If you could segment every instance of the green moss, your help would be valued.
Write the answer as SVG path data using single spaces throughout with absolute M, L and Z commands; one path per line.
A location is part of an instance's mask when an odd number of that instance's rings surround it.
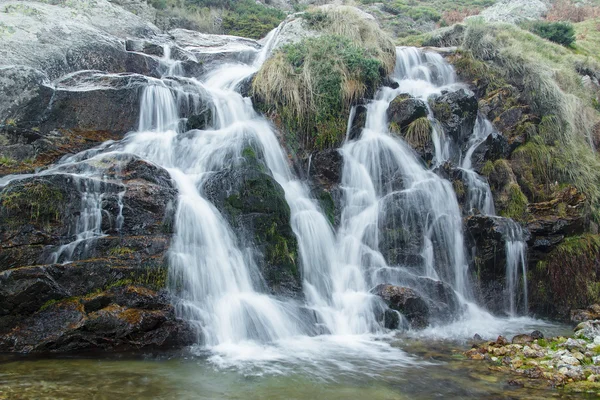
M 121 257 L 130 255 L 134 253 L 134 250 L 130 248 L 121 246 L 116 246 L 118 247 L 111 248 L 108 252 L 110 256 Z
M 0 210 L 13 216 L 16 214 L 23 213 L 27 214 L 31 220 L 42 222 L 51 222 L 60 220 L 61 205 L 64 199 L 63 193 L 48 182 L 38 181 L 29 182 L 22 184 L 18 183 L 3 192 L 0 196 Z
M 528 200 L 521 190 L 520 185 L 513 183 L 509 184 L 508 191 L 508 200 L 505 206 L 504 210 L 502 210 L 500 214 L 505 217 L 515 219 L 513 220 L 522 221 L 526 220 L 528 215 L 527 208 L 528 204 Z
M 488 176 L 489 176 L 493 173 L 494 169 L 494 163 L 490 160 L 488 160 L 484 165 L 481 170 L 481 174 L 487 177 Z
M 318 199 L 322 209 L 327 217 L 328 221 L 333 225 L 335 224 L 335 204 L 332 196 L 330 192 L 325 191 L 321 191 L 318 196 Z

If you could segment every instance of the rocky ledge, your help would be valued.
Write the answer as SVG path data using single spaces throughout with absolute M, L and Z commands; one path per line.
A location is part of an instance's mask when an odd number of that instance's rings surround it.
M 573 338 L 560 337 L 546 338 L 538 331 L 527 334 L 516 335 L 510 342 L 501 335 L 494 341 L 484 342 L 476 335 L 475 339 L 476 343 L 465 354 L 469 359 L 486 361 L 491 364 L 490 369 L 495 371 L 512 373 L 517 376 L 508 384 L 515 386 L 533 386 L 530 382 L 543 383 L 551 387 L 560 387 L 567 391 L 600 395 L 600 320 L 593 320 L 580 323 L 576 328 Z

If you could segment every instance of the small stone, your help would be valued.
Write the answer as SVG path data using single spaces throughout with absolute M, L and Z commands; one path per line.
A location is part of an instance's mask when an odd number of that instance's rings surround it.
M 574 356 L 577 360 L 581 361 L 586 357 L 580 352 L 577 351 L 573 353 L 573 358 Z
M 595 364 L 600 364 L 600 356 L 593 356 L 592 358 L 592 362 Z
M 562 367 L 558 369 L 558 371 L 559 373 L 564 374 L 568 373 L 568 368 L 566 367 Z
M 572 356 L 563 356 L 565 357 L 561 357 L 561 362 L 568 365 L 576 366 L 580 364 L 579 360 L 576 358 Z
M 500 335 L 497 339 L 495 343 L 498 345 L 503 346 L 505 346 L 509 344 L 508 340 L 504 337 Z
M 494 363 L 495 362 L 498 360 L 498 357 L 491 357 L 491 359 Z
M 521 367 L 523 365 L 523 361 L 519 359 L 516 359 L 512 360 L 512 365 L 514 369 Z
M 473 337 L 473 341 L 478 342 L 484 341 L 483 340 L 483 339 L 480 335 L 476 333 Z
M 600 345 L 600 336 L 595 336 L 593 342 L 596 345 Z
M 597 376 L 593 374 L 592 374 L 588 376 L 587 381 L 592 382 L 596 382 L 597 378 Z

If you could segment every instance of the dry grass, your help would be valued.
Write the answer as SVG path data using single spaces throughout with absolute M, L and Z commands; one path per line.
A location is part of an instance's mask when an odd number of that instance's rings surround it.
M 552 6 L 545 18 L 550 21 L 570 21 L 575 23 L 582 22 L 589 19 L 600 17 L 600 7 L 591 5 L 579 5 L 579 6 L 568 0 L 557 0 Z

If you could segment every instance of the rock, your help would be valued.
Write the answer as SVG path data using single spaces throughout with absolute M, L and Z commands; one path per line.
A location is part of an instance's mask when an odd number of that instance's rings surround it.
M 459 148 L 463 147 L 468 141 L 473 131 L 477 116 L 478 110 L 478 103 L 474 93 L 467 89 L 460 89 L 452 92 L 444 91 L 439 95 L 434 96 L 429 99 L 430 106 L 433 112 L 435 118 L 439 121 L 443 128 L 445 133 L 451 137 Z
M 542 19 L 543 17 L 549 9 L 548 3 L 541 0 L 503 0 L 484 10 L 478 15 L 470 18 L 480 18 L 487 22 L 504 22 L 516 24 L 525 21 Z
M 581 322 L 575 329 L 575 338 L 581 338 L 589 340 L 594 340 L 596 336 L 600 336 L 600 320 L 590 320 L 592 321 Z
M 571 338 L 570 338 L 562 345 L 565 347 L 569 350 L 571 351 L 576 350 L 582 350 L 585 348 L 586 342 L 583 340 L 578 340 Z
M 429 323 L 429 308 L 424 300 L 413 290 L 409 288 L 382 284 L 373 289 L 374 293 L 381 297 L 390 308 L 399 312 L 408 320 L 412 328 L 417 329 L 425 328 Z
M 355 110 L 355 114 L 353 119 L 351 125 L 348 135 L 348 140 L 357 140 L 359 139 L 364 128 L 366 123 L 366 118 L 367 108 L 363 105 L 358 105 Z
M 479 334 L 475 334 L 473 337 L 473 341 L 476 342 L 482 342 L 483 340 L 483 339 Z
M 130 37 L 152 36 L 159 33 L 158 28 L 124 9 L 105 0 L 97 0 L 91 8 L 85 0 L 75 0 L 64 4 L 56 5 L 33 1 L 9 1 L 3 3 L 4 11 L 1 17 L 3 25 L 11 28 L 11 35 L 4 35 L 0 45 L 0 52 L 3 56 L 3 65 L 25 65 L 43 72 L 51 79 L 79 70 L 99 70 L 115 72 L 123 72 L 128 61 L 128 57 L 120 40 Z
M 508 340 L 504 337 L 500 335 L 495 342 L 496 345 L 499 346 L 506 346 L 509 344 Z
M 534 330 L 530 335 L 533 339 L 537 340 L 542 339 L 544 339 L 544 337 L 543 333 L 538 330 Z
M 337 149 L 326 149 L 328 150 L 318 151 L 312 154 L 308 161 L 309 170 L 308 171 L 309 178 L 315 180 L 324 188 L 329 189 L 341 183 L 341 179 L 343 164 L 343 157 Z
M 426 201 L 420 201 L 420 196 L 424 195 L 418 191 L 399 191 L 391 194 L 385 198 L 381 205 L 379 221 L 379 249 L 389 265 L 401 265 L 421 273 L 424 267 L 423 250 L 423 233 L 428 219 L 428 211 L 424 205 Z M 401 188 L 401 183 L 391 180 L 389 184 L 397 191 Z
M 505 245 L 515 228 L 515 223 L 510 219 L 480 215 L 473 215 L 465 218 L 464 224 L 466 244 L 472 249 L 472 258 L 475 262 L 475 267 L 478 272 L 477 276 L 478 294 L 487 308 L 495 312 L 503 312 L 507 308 L 505 303 L 506 297 L 506 252 Z
M 406 129 L 411 123 L 418 119 L 427 117 L 428 112 L 427 105 L 421 100 L 413 98 L 406 94 L 402 94 L 393 99 L 387 110 L 388 121 L 392 124 L 396 124 L 398 128 L 398 131 Z
M 110 289 L 102 293 L 91 295 L 81 298 L 74 298 L 48 304 L 0 339 L 0 347 L 3 351 L 32 352 L 68 352 L 92 349 L 117 350 L 178 347 L 194 343 L 197 338 L 196 332 L 185 322 L 175 318 L 173 307 L 168 297 L 164 292 L 158 293 L 139 286 L 123 286 Z M 95 307 L 89 307 L 97 298 L 102 298 L 102 302 L 97 302 Z
M 570 321 L 578 323 L 584 322 L 590 320 L 600 319 L 600 305 L 596 304 L 590 306 L 586 309 L 581 309 L 571 310 L 570 315 Z
M 93 207 L 97 207 L 97 212 L 101 220 L 89 220 L 90 229 L 97 224 L 98 236 L 102 232 L 109 235 L 145 237 L 173 232 L 170 227 L 176 205 L 177 193 L 169 175 L 164 169 L 129 154 L 99 156 L 79 164 L 68 164 L 53 173 L 12 181 L 0 191 L 0 259 L 2 263 L 0 270 L 28 265 L 44 264 L 52 260 L 52 253 L 59 251 L 62 245 L 74 241 L 80 223 L 80 215 L 87 213 L 93 218 Z M 84 259 L 93 252 L 93 240 L 82 242 L 71 250 L 77 259 Z M 75 175 L 83 172 L 94 173 L 105 178 L 100 180 Z
M 509 156 L 510 150 L 507 139 L 503 135 L 493 132 L 475 149 L 471 157 L 472 167 L 475 171 L 481 174 L 484 165 L 489 161 L 494 161 L 500 159 L 504 159 Z
M 222 170 L 213 174 L 205 183 L 203 189 L 206 196 L 221 212 L 229 221 L 242 247 L 256 254 L 256 249 L 261 253 L 257 255 L 259 269 L 269 289 L 278 294 L 293 296 L 301 296 L 302 289 L 298 261 L 297 241 L 290 224 L 290 212 L 283 189 L 267 171 L 261 156 L 251 143 L 244 148 L 241 158 Z
M 533 343 L 534 339 L 532 336 L 525 334 L 522 334 L 514 336 L 511 343 L 514 344 L 521 344 Z
M 217 35 L 201 33 L 193 30 L 181 29 L 173 29 L 168 32 L 171 39 L 184 50 L 192 54 L 198 62 L 206 64 L 216 62 L 249 62 L 257 55 L 261 45 L 255 40 L 235 36 L 223 35 Z

